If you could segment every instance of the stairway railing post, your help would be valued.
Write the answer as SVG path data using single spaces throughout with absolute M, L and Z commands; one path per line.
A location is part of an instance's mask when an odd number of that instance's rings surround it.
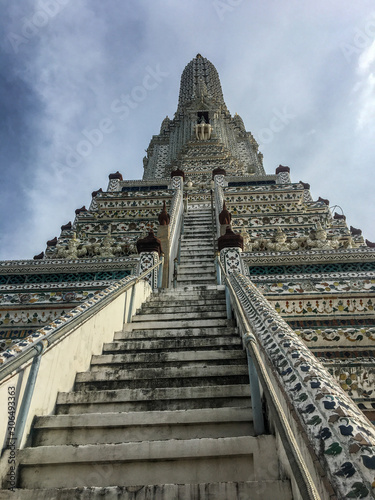
M 162 288 L 163 273 L 164 259 L 164 255 L 162 254 L 160 259 L 160 263 L 158 267 L 158 274 L 157 285 L 158 289 Z
M 131 291 L 131 295 L 129 307 L 128 314 L 127 323 L 130 323 L 133 315 L 134 302 L 135 294 L 135 284 L 133 284 Z
M 27 419 L 36 382 L 40 364 L 43 350 L 48 346 L 48 340 L 42 340 L 32 347 L 39 353 L 33 358 L 30 370 L 19 411 L 15 427 L 13 440 L 19 448 L 20 447 Z
M 227 286 L 225 286 L 225 290 L 226 306 L 227 319 L 232 319 L 232 311 L 230 295 L 229 291 Z
M 252 407 L 253 413 L 253 420 L 254 430 L 255 436 L 261 435 L 265 433 L 264 417 L 263 412 L 262 400 L 260 390 L 259 380 L 256 368 L 251 357 L 248 349 L 246 348 L 250 386 Z
M 220 285 L 222 284 L 222 280 L 221 271 L 220 262 L 219 264 L 220 255 L 221 254 L 217 253 L 215 259 L 216 270 L 217 278 L 217 284 Z

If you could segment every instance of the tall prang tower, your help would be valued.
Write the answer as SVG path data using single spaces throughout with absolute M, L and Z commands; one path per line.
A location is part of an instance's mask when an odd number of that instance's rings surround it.
M 289 167 L 280 165 L 272 175 L 265 172 L 259 146 L 239 115 L 232 116 L 226 106 L 217 70 L 210 61 L 198 54 L 182 72 L 177 111 L 172 119 L 166 117 L 146 150 L 143 180 L 124 180 L 119 170 L 109 175 L 108 188 L 94 191 L 90 206 L 77 208 L 74 219 L 61 226 L 61 230 L 33 260 L 0 262 L 0 396 L 4 409 L 0 419 L 0 430 L 4 444 L 0 461 L 1 495 L 14 490 L 21 499 L 53 498 L 194 499 L 290 499 L 375 498 L 375 311 L 375 245 L 362 237 L 362 230 L 347 226 L 345 215 L 331 211 L 329 200 L 312 197 L 309 183 L 292 181 Z
M 182 73 L 178 105 L 175 116 L 172 121 L 167 117 L 163 120 L 159 135 L 153 137 L 150 143 L 145 161 L 145 168 L 144 179 L 168 178 L 174 169 L 182 169 L 186 174 L 186 180 L 196 186 L 209 182 L 212 178 L 212 171 L 216 168 L 224 168 L 229 176 L 241 176 L 251 174 L 261 175 L 265 174 L 262 162 L 262 155 L 258 151 L 258 145 L 250 132 L 246 132 L 242 119 L 239 115 L 231 116 L 225 104 L 218 73 L 212 63 L 199 54 L 186 67 Z

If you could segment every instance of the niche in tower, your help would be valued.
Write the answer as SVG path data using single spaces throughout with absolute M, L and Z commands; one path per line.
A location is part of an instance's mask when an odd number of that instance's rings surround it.
M 197 123 L 209 123 L 209 115 L 207 111 L 198 111 L 197 114 Z

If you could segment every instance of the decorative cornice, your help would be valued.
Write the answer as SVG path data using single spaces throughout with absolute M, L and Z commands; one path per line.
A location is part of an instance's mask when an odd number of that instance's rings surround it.
M 134 280 L 134 276 L 124 278 L 112 284 L 104 290 L 100 291 L 92 297 L 79 305 L 67 313 L 61 316 L 49 324 L 37 330 L 27 337 L 18 342 L 4 352 L 0 354 L 0 365 L 5 365 L 24 352 L 31 349 L 37 342 L 45 339 L 47 340 L 60 329 L 73 324 L 78 318 L 94 314 L 105 304 L 105 299 L 108 299 L 111 295 L 115 296 L 123 290 L 127 284 Z
M 226 183 L 235 182 L 245 182 L 264 181 L 268 181 L 272 180 L 276 182 L 277 178 L 277 176 L 273 174 L 268 174 L 264 175 L 260 175 L 236 176 L 229 176 L 227 175 L 225 179 Z
M 120 181 L 120 191 L 122 187 L 131 186 L 131 187 L 136 186 L 163 186 L 168 185 L 168 187 L 170 187 L 171 179 L 169 178 L 161 178 L 163 179 L 142 180 L 132 180 Z
M 349 262 L 364 261 L 368 262 L 375 261 L 375 250 L 367 247 L 361 247 L 356 249 L 323 250 L 317 251 L 310 250 L 306 251 L 278 252 L 246 252 L 242 253 L 242 258 L 245 263 L 249 265 L 271 265 L 294 264 L 319 263 L 340 262 Z
M 252 282 L 236 272 L 229 278 L 244 309 L 255 336 L 273 369 L 273 374 L 278 383 L 283 389 L 287 400 L 295 410 L 296 416 L 300 422 L 307 438 L 320 461 L 339 498 L 359 498 L 358 490 L 363 498 L 369 498 L 372 494 L 372 483 L 374 478 L 373 465 L 375 454 L 375 429 L 353 402 L 337 384 L 327 371 L 258 290 Z
M 24 274 L 45 273 L 69 271 L 70 272 L 81 272 L 113 270 L 122 269 L 125 267 L 133 268 L 137 266 L 139 259 L 138 255 L 133 257 L 126 257 L 94 259 L 81 259 L 77 260 L 59 259 L 27 260 L 0 261 L 0 274 Z

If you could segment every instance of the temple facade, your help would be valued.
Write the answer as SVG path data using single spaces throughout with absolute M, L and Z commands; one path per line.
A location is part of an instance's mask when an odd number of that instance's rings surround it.
M 47 242 L 46 249 L 32 260 L 0 262 L 0 374 L 2 387 L 15 387 L 16 397 L 14 430 L 19 451 L 14 487 L 21 498 L 65 498 L 74 493 L 79 498 L 156 498 L 239 498 L 276 498 L 318 498 L 374 498 L 375 476 L 375 352 L 375 245 L 364 238 L 360 229 L 348 227 L 344 215 L 331 211 L 329 200 L 312 197 L 309 183 L 295 180 L 299 170 L 280 165 L 274 173 L 266 173 L 258 144 L 238 114 L 232 116 L 226 106 L 216 68 L 199 53 L 182 72 L 177 111 L 173 118 L 166 117 L 146 150 L 143 180 L 125 181 L 120 172 L 110 173 L 108 187 L 93 192 L 90 206 L 76 209 L 74 220 L 62 226 L 60 234 Z M 87 357 L 69 367 L 69 377 L 55 359 L 66 385 L 51 382 L 49 401 L 41 402 L 36 394 L 43 386 L 42 375 L 33 375 L 34 360 L 42 369 L 57 340 L 69 351 L 69 334 L 79 352 L 88 348 Z M 125 290 L 120 332 L 100 333 L 99 318 Z M 160 428 L 155 438 L 145 429 L 128 439 L 128 428 L 134 429 L 136 419 Z M 95 342 L 79 330 L 86 321 L 94 321 L 98 338 Z M 78 479 L 72 481 L 65 463 L 77 463 Z M 5 426 L 3 457 L 9 457 L 9 431 Z M 152 473 L 143 468 L 147 460 L 162 464 Z M 2 471 L 4 493 L 7 487 L 7 466 L 3 458 Z M 77 429 L 96 428 L 87 441 Z M 110 420 L 120 432 L 102 430 Z M 165 432 L 183 422 L 185 431 Z M 114 464 L 106 476 L 101 461 Z M 63 456 L 61 464 L 52 457 L 55 449 Z M 168 469 L 172 460 L 175 467 L 175 476 Z M 104 321 L 110 331 L 112 318 Z M 126 403 L 120 398 L 128 391 Z

